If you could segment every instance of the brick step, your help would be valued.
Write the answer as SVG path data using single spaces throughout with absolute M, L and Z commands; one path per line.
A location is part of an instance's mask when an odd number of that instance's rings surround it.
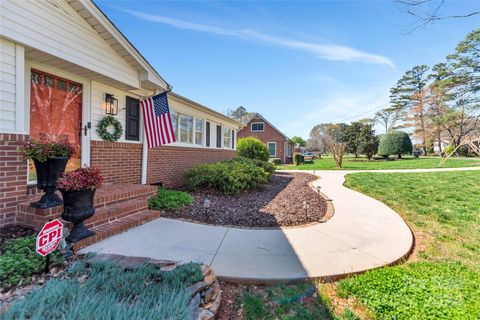
M 103 240 L 113 235 L 118 234 L 127 230 L 134 227 L 139 226 L 145 223 L 160 217 L 160 211 L 154 210 L 146 210 L 133 214 L 131 214 L 123 218 L 101 225 L 90 229 L 96 233 L 96 234 L 75 244 L 74 246 L 74 250 L 77 251 L 83 248 L 92 244 Z
M 127 203 L 133 200 L 143 201 L 144 206 L 137 207 L 135 211 L 141 211 L 146 209 L 148 198 L 155 195 L 157 191 L 157 187 L 153 186 L 129 184 L 107 184 L 98 189 L 95 195 L 94 203 L 97 213 L 122 203 Z M 63 206 L 59 206 L 46 209 L 31 208 L 30 203 L 39 199 L 41 195 L 33 195 L 28 197 L 28 201 L 17 204 L 17 218 L 19 222 L 32 226 L 36 229 L 40 228 L 50 219 L 55 219 L 59 218 L 63 210 Z M 101 219 L 102 215 L 98 218 L 94 216 L 92 222 L 97 219 Z M 122 217 L 120 211 L 118 217 Z M 103 222 L 109 222 L 107 220 Z
M 143 198 L 138 198 L 118 203 L 96 209 L 95 215 L 83 222 L 87 228 L 97 227 L 110 222 L 123 218 L 132 214 L 147 210 L 148 208 L 148 203 L 147 199 Z

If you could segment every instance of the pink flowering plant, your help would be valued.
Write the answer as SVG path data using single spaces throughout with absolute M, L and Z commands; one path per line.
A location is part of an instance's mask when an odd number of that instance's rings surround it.
M 19 150 L 25 158 L 30 159 L 35 159 L 41 162 L 44 162 L 49 159 L 59 157 L 70 157 L 75 151 L 74 145 L 70 144 L 67 139 L 64 139 L 52 142 L 43 142 L 37 141 L 32 139 L 25 142 L 24 146 L 19 148 Z
M 57 188 L 63 191 L 77 191 L 87 189 L 95 189 L 100 187 L 104 181 L 104 179 L 99 169 L 90 167 L 84 167 L 86 168 L 81 168 L 74 171 L 63 173 L 61 177 L 59 178 Z

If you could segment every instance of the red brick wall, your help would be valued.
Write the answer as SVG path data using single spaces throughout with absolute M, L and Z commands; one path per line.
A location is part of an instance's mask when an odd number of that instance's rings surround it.
M 275 158 L 279 158 L 283 163 L 284 159 L 284 155 L 286 151 L 285 148 L 285 141 L 286 141 L 285 137 L 272 127 L 266 122 L 262 119 L 258 118 L 253 118 L 246 126 L 246 127 L 239 131 L 237 135 L 238 139 L 245 137 L 253 137 L 260 140 L 266 144 L 269 142 L 276 142 L 276 154 Z M 264 132 L 251 132 L 251 122 L 264 122 Z
M 120 142 L 98 141 L 91 141 L 91 156 L 90 165 L 100 169 L 105 178 L 106 182 L 123 183 L 141 183 L 141 170 L 142 148 L 142 144 Z
M 236 150 L 223 150 L 202 148 L 166 146 L 148 150 L 148 163 L 147 184 L 160 183 L 167 187 L 176 187 L 182 185 L 184 181 L 183 176 L 188 169 L 199 163 L 204 163 L 215 162 L 233 158 L 236 154 Z M 141 173 L 142 145 L 131 143 L 99 141 L 91 141 L 91 166 L 99 168 L 102 172 L 107 182 L 120 183 L 141 183 Z
M 161 183 L 166 187 L 174 187 L 181 186 L 184 182 L 184 175 L 187 170 L 200 163 L 211 163 L 234 158 L 236 155 L 236 150 L 226 150 L 202 148 L 179 147 L 169 146 L 149 149 L 148 160 L 147 184 Z
M 28 135 L 12 134 L 0 133 L 0 226 L 6 225 L 16 222 L 16 217 L 17 203 L 26 200 L 27 188 L 27 161 L 24 160 L 22 155 L 17 150 L 18 147 L 23 146 L 24 142 L 28 139 Z

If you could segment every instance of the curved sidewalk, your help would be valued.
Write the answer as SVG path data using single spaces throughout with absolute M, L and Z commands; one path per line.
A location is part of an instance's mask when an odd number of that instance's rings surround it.
M 335 213 L 333 217 L 325 223 L 306 227 L 290 228 L 275 230 L 258 230 L 212 226 L 161 218 L 112 237 L 83 249 L 83 253 L 90 251 L 182 261 L 198 261 L 211 265 L 220 279 L 248 283 L 268 283 L 296 281 L 308 278 L 335 278 L 393 263 L 407 255 L 412 248 L 414 239 L 411 231 L 399 215 L 381 202 L 343 186 L 345 174 L 366 171 L 314 171 L 321 178 L 314 182 L 321 186 L 322 193 L 326 194 L 333 202 Z M 480 168 L 451 168 L 453 169 L 395 170 L 375 170 L 370 172 L 417 172 L 476 170 Z

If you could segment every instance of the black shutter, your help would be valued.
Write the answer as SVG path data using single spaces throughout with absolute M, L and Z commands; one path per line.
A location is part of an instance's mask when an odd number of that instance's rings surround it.
M 222 132 L 222 127 L 219 125 L 217 125 L 216 130 L 216 146 L 217 148 L 221 148 Z
M 134 140 L 138 141 L 140 135 L 139 131 L 140 127 L 140 119 L 139 100 L 126 96 L 126 129 L 125 136 L 126 140 Z
M 210 122 L 206 122 L 206 147 L 210 147 Z
M 232 138 L 231 137 L 232 141 L 231 144 L 232 149 L 235 149 L 235 131 L 233 130 L 231 130 Z

